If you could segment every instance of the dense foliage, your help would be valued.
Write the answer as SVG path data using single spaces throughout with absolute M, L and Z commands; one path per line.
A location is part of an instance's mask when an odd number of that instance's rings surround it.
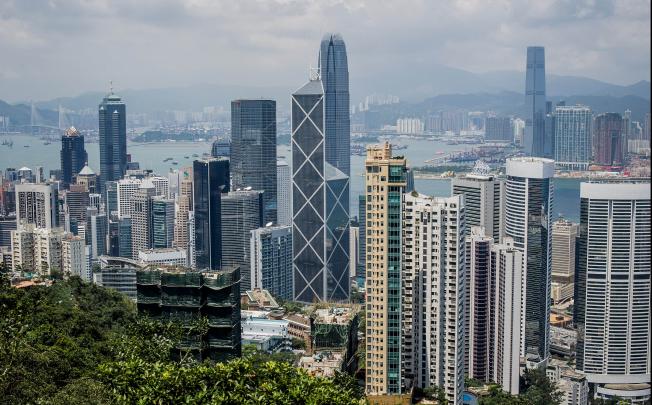
M 38 286 L 22 289 L 11 288 L 4 279 L 0 286 L 0 403 L 82 404 L 140 403 L 285 404 L 358 404 L 362 395 L 350 377 L 339 375 L 332 379 L 316 378 L 293 366 L 291 355 L 265 356 L 246 351 L 246 357 L 224 364 L 198 363 L 182 356 L 180 361 L 171 361 L 175 344 L 187 331 L 175 324 L 162 323 L 138 317 L 134 305 L 118 293 L 74 279 L 58 281 L 51 287 Z
M 490 387 L 490 395 L 481 397 L 480 401 L 480 405 L 553 405 L 560 404 L 562 399 L 562 394 L 557 389 L 556 384 L 549 380 L 544 371 L 536 369 L 527 369 L 521 379 L 520 395 L 513 396 L 503 391 L 500 386 L 496 385 Z

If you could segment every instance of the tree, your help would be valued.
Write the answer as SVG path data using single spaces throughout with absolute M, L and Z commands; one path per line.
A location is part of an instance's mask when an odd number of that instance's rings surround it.
M 522 386 L 521 391 L 523 396 L 527 402 L 535 405 L 560 404 L 562 397 L 562 393 L 557 390 L 556 384 L 549 379 L 543 370 L 537 369 L 527 369 L 522 377 Z

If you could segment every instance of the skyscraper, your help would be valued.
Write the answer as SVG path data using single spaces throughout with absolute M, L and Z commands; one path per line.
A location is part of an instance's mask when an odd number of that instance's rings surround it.
M 635 397 L 642 403 L 650 398 L 649 382 L 650 378 L 650 267 L 651 263 L 650 244 L 651 225 L 650 183 L 580 183 L 580 223 L 579 256 L 576 278 L 576 292 L 574 321 L 578 328 L 577 369 L 583 371 L 589 383 L 594 385 L 594 396 L 605 399 L 616 396 L 631 400 Z M 629 384 L 646 384 L 637 387 Z
M 322 39 L 319 53 L 318 64 L 323 85 L 325 104 L 324 133 L 326 146 L 325 151 L 326 161 L 350 177 L 350 152 L 349 79 L 346 46 L 340 34 L 326 34 Z
M 373 395 L 398 394 L 403 393 L 401 343 L 401 298 L 401 215 L 403 195 L 406 185 L 406 160 L 401 157 L 393 157 L 390 143 L 379 146 L 369 146 L 367 150 L 366 167 L 366 230 L 368 238 L 366 260 L 367 316 L 366 341 L 366 393 Z
M 84 136 L 79 133 L 73 126 L 65 131 L 61 139 L 62 145 L 60 154 L 61 162 L 61 180 L 65 188 L 66 187 L 74 182 L 74 177 L 82 170 L 88 159 L 84 146 Z
M 264 223 L 277 223 L 277 185 L 276 132 L 276 102 L 272 100 L 236 100 L 231 102 L 231 144 L 230 167 L 234 189 L 249 187 L 263 192 L 263 207 Z M 242 275 L 249 274 L 243 270 Z M 248 288 L 244 284 L 242 288 Z
M 485 141 L 496 141 L 513 142 L 513 133 L 511 125 L 511 121 L 509 117 L 497 117 L 487 117 L 485 120 Z
M 403 359 L 402 371 L 403 377 L 412 379 L 416 387 L 425 388 L 437 386 L 441 387 L 449 404 L 461 405 L 464 386 L 464 360 L 465 338 L 464 306 L 466 284 L 464 231 L 465 226 L 463 197 L 458 195 L 446 198 L 430 197 L 413 192 L 404 195 L 402 228 L 396 237 L 400 244 L 402 234 L 403 246 L 397 249 L 388 246 L 388 250 L 397 250 L 402 257 L 402 273 L 397 281 L 399 296 L 397 303 L 398 317 L 404 324 L 397 330 L 398 340 L 402 340 L 396 350 L 399 360 Z M 391 299 L 387 304 L 388 324 L 392 323 L 391 309 L 394 305 Z M 392 330 L 388 327 L 388 336 L 384 339 L 394 341 Z M 386 284 L 391 292 L 394 283 L 391 277 Z M 391 226 L 386 232 L 391 240 L 393 234 Z
M 473 172 L 463 177 L 456 177 L 451 181 L 452 195 L 464 195 L 467 228 L 466 229 L 466 235 L 470 234 L 470 228 L 473 226 L 483 227 L 488 236 L 492 237 L 496 241 L 500 241 L 503 229 L 503 218 L 502 209 L 503 203 L 502 190 L 504 186 L 503 182 L 487 171 L 489 170 L 480 170 L 477 165 Z
M 359 266 L 359 272 L 358 276 L 365 277 L 366 273 L 366 242 L 367 237 L 366 232 L 366 224 L 367 220 L 366 211 L 366 194 L 362 194 L 358 196 L 358 205 L 359 239 L 358 246 L 359 250 L 358 254 Z M 407 179 L 406 182 L 407 185 Z
M 349 177 L 326 160 L 326 141 L 324 133 L 325 118 L 324 89 L 318 75 L 313 75 L 310 81 L 292 95 L 292 159 L 293 258 L 294 296 L 295 300 L 304 302 L 323 301 L 340 301 L 347 300 L 349 295 L 349 279 L 348 275 L 349 219 L 348 213 L 349 195 Z
M 527 109 L 525 124 L 524 143 L 524 149 L 526 154 L 531 156 L 544 157 L 545 143 L 546 95 L 545 74 L 545 54 L 544 47 L 532 46 L 527 48 L 525 104 Z
M 261 227 L 263 214 L 263 193 L 256 190 L 237 190 L 222 195 L 221 204 L 222 256 L 222 264 L 228 266 L 238 266 L 241 270 L 241 285 L 244 291 L 251 289 L 250 245 L 251 231 Z
M 173 244 L 174 234 L 175 205 L 174 200 L 165 198 L 164 196 L 155 196 L 152 200 L 152 247 L 156 249 L 161 248 L 171 248 Z
M 552 223 L 551 248 L 551 296 L 554 302 L 565 300 L 573 297 L 575 267 L 576 247 L 579 225 L 562 218 Z
M 106 182 L 118 180 L 124 176 L 127 165 L 126 117 L 126 108 L 124 102 L 112 92 L 105 97 L 100 105 L 98 110 L 99 118 L 100 178 L 99 186 L 101 191 L 104 192 Z
M 291 195 L 291 189 L 292 185 L 291 174 L 291 169 L 287 162 L 283 161 L 277 161 L 277 221 L 279 225 L 292 225 Z
M 251 288 L 262 288 L 267 290 L 276 297 L 288 300 L 293 300 L 292 281 L 292 231 L 291 226 L 273 226 L 256 229 L 251 232 L 250 249 L 251 261 Z
M 18 229 L 27 224 L 35 224 L 36 227 L 50 229 L 58 226 L 58 193 L 54 184 L 41 184 L 21 183 L 15 185 L 16 207 L 17 218 L 16 218 Z
M 179 184 L 179 191 L 177 199 L 177 204 L 178 208 L 175 218 L 174 241 L 174 246 L 179 248 L 188 249 L 190 239 L 189 220 L 189 213 L 193 210 L 192 196 L 193 198 L 192 167 L 181 169 Z
M 588 107 L 578 105 L 576 106 L 557 106 L 555 110 L 555 154 L 554 156 L 557 167 L 572 170 L 587 170 L 591 159 L 591 134 L 592 110 Z
M 137 258 L 140 251 L 151 249 L 152 245 L 152 199 L 156 193 L 154 185 L 148 181 L 144 181 L 139 188 L 134 194 L 132 198 L 132 210 L 131 214 L 132 234 L 132 258 Z
M 616 113 L 605 113 L 598 115 L 595 119 L 593 129 L 593 138 L 594 162 L 599 165 L 612 166 L 621 166 L 624 162 L 624 152 L 622 148 L 622 118 L 620 114 Z
M 222 158 L 211 158 L 209 159 L 197 160 L 193 162 L 193 188 L 194 220 L 194 255 L 197 269 L 205 269 L 217 270 L 221 269 L 222 245 L 221 194 L 229 191 L 229 161 Z
M 524 157 L 507 159 L 506 165 L 505 208 L 505 235 L 513 238 L 515 247 L 523 253 L 525 281 L 523 294 L 524 296 L 522 312 L 525 326 L 524 337 L 521 347 L 521 355 L 530 357 L 532 361 L 544 362 L 549 354 L 549 327 L 551 271 L 550 267 L 551 241 L 551 217 L 553 198 L 553 190 L 554 160 L 541 158 Z

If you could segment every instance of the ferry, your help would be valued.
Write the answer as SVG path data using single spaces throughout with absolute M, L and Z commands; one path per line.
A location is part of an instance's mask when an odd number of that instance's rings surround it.
M 167 162 L 173 160 L 173 158 L 171 157 L 167 157 L 169 158 L 164 159 L 163 162 Z
M 172 161 L 172 165 L 178 165 L 178 162 L 174 161 Z

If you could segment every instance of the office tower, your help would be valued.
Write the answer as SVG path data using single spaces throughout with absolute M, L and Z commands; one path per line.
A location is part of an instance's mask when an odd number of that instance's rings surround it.
M 106 214 L 100 213 L 96 207 L 87 207 L 86 211 L 85 240 L 87 245 L 91 246 L 91 256 L 92 260 L 97 260 L 99 256 L 106 255 L 107 251 L 108 221 Z
M 177 210 L 175 219 L 174 240 L 174 246 L 179 248 L 188 249 L 190 237 L 190 232 L 188 223 L 189 219 L 189 213 L 193 207 L 192 198 L 193 194 L 192 183 L 192 167 L 188 167 L 181 170 L 179 184 L 179 193 L 177 199 Z
M 325 156 L 327 162 L 348 176 L 350 176 L 350 147 L 349 80 L 346 47 L 342 37 L 338 34 L 326 34 L 321 41 L 318 64 L 325 99 L 324 118 Z M 347 199 L 347 214 L 348 212 L 348 197 Z
M 88 159 L 88 157 L 84 147 L 84 136 L 79 133 L 73 126 L 65 131 L 61 138 L 62 146 L 60 154 L 62 179 L 61 180 L 64 187 L 74 182 L 74 178 L 82 169 L 85 165 Z
M 219 271 L 199 272 L 188 269 L 138 269 L 136 275 L 137 302 L 138 312 L 166 321 L 174 320 L 189 326 L 198 318 L 206 320 L 207 332 L 199 334 L 190 330 L 190 335 L 178 349 L 190 357 L 198 360 L 227 361 L 241 356 L 240 293 L 239 283 L 240 275 L 238 267 Z
M 132 222 L 130 216 L 125 216 L 118 219 L 119 245 L 118 256 L 125 258 L 133 258 L 132 239 Z
M 159 248 L 172 248 L 174 236 L 175 205 L 174 200 L 165 198 L 163 195 L 159 195 L 152 198 L 152 247 L 156 249 Z
M 263 216 L 264 194 L 259 191 L 249 190 L 236 190 L 222 195 L 221 205 L 222 255 L 222 261 L 223 265 L 240 267 L 241 271 L 241 285 L 244 291 L 251 289 L 250 245 L 251 231 L 260 228 L 263 224 L 262 220 Z
M 17 225 L 15 216 L 6 216 L 4 217 L 0 216 L 0 248 L 5 247 L 11 247 L 11 231 L 15 230 L 17 229 Z
M 485 164 L 477 163 L 473 171 L 463 177 L 456 177 L 451 181 L 452 195 L 464 195 L 467 228 L 466 229 L 466 235 L 470 234 L 470 228 L 473 226 L 483 227 L 488 236 L 492 237 L 494 241 L 500 241 L 503 230 L 503 217 L 502 213 L 503 201 L 503 193 L 504 185 L 502 181 L 495 176 L 489 173 L 489 167 Z
M 261 228 L 251 231 L 250 248 L 251 262 L 251 289 L 261 288 L 267 290 L 276 297 L 288 300 L 293 300 L 292 279 L 292 227 L 281 225 Z
M 89 198 L 89 194 L 83 185 L 71 184 L 68 190 L 64 194 L 64 208 L 71 224 L 77 225 L 85 222 L 86 214 L 86 208 L 90 205 Z
M 17 223 L 19 228 L 26 224 L 35 224 L 36 227 L 50 229 L 58 226 L 58 194 L 56 186 L 51 184 L 39 184 L 21 183 L 15 185 Z
M 150 181 L 154 186 L 155 190 L 155 196 L 164 196 L 165 198 L 169 198 L 169 180 L 167 177 L 159 176 L 150 176 L 145 179 Z
M 651 261 L 650 246 L 650 183 L 580 183 L 580 201 L 579 259 L 576 271 L 575 323 L 578 329 L 577 360 L 577 370 L 582 371 L 593 388 L 596 397 L 606 399 L 616 396 L 628 400 L 637 399 L 642 403 L 650 398 L 649 384 L 650 380 L 650 268 Z M 639 392 L 646 386 L 646 392 Z M 628 384 L 647 384 L 634 386 Z
M 277 223 L 277 215 L 276 124 L 276 102 L 272 100 L 236 100 L 231 102 L 231 145 L 230 168 L 234 189 L 249 187 L 263 192 L 263 207 L 264 223 Z M 241 274 L 249 274 L 243 270 Z
M 101 203 L 101 194 L 91 193 L 89 195 L 89 206 L 91 206 L 95 207 L 100 211 L 104 211 L 103 206 Z
M 231 154 L 231 140 L 227 139 L 217 139 L 212 143 L 211 154 L 212 157 L 219 157 L 230 158 Z
M 525 121 L 519 118 L 515 118 L 512 122 L 513 132 L 513 141 L 515 144 L 523 146 L 524 142 Z
M 493 244 L 491 254 L 491 272 L 494 288 L 492 307 L 490 309 L 494 314 L 491 318 L 494 323 L 490 327 L 493 331 L 491 343 L 492 349 L 489 353 L 491 380 L 501 385 L 504 391 L 514 395 L 519 394 L 519 381 L 520 351 L 523 332 L 523 326 L 521 321 L 523 270 L 523 256 L 520 250 L 514 247 L 514 240 L 506 236 L 501 244 Z
M 117 186 L 117 182 L 113 181 L 105 183 L 105 189 L 104 194 L 106 209 L 107 214 L 114 214 L 118 215 L 118 205 Z
M 221 268 L 222 248 L 221 194 L 229 192 L 229 161 L 222 158 L 211 158 L 209 159 L 197 160 L 193 162 L 193 178 L 194 230 L 194 255 L 190 255 L 195 259 L 197 269 L 204 269 L 217 270 Z
M 555 110 L 555 152 L 554 157 L 557 167 L 569 170 L 587 170 L 591 159 L 591 131 L 592 113 L 591 108 L 579 105 L 574 106 L 557 106 Z
M 543 362 L 547 359 L 549 352 L 550 285 L 551 281 L 550 257 L 553 190 L 554 160 L 539 158 L 523 157 L 507 159 L 506 165 L 505 206 L 505 235 L 514 239 L 514 246 L 523 253 L 524 263 L 524 299 L 522 311 L 525 326 L 523 342 L 521 344 L 521 355 L 535 361 Z
M 291 193 L 291 188 L 292 184 L 291 175 L 291 169 L 287 162 L 278 160 L 277 163 L 277 221 L 279 225 L 292 225 Z
M 557 302 L 573 298 L 574 284 L 576 246 L 578 233 L 579 225 L 566 220 L 562 218 L 552 223 L 551 248 L 551 296 L 553 301 Z
M 89 166 L 85 165 L 80 172 L 76 175 L 76 184 L 84 186 L 86 190 L 90 193 L 98 193 L 99 191 L 97 187 L 97 177 L 95 173 Z
M 358 206 L 359 228 L 359 241 L 358 246 L 359 250 L 358 254 L 359 264 L 359 272 L 358 276 L 365 277 L 366 273 L 366 255 L 367 257 L 366 244 L 367 237 L 366 232 L 366 224 L 367 220 L 366 209 L 366 194 L 358 195 Z
M 487 117 L 485 120 L 485 141 L 496 141 L 513 142 L 513 133 L 511 125 L 511 121 L 509 117 L 497 117 Z
M 72 276 L 77 276 L 86 281 L 91 281 L 86 271 L 86 262 L 87 262 L 85 246 L 85 242 L 83 238 L 75 236 L 69 236 L 62 239 L 62 271 L 65 278 Z
M 595 119 L 593 129 L 593 138 L 594 160 L 595 164 L 607 166 L 621 166 L 624 162 L 623 158 L 622 139 L 622 117 L 617 113 L 604 113 L 599 115 Z
M 18 181 L 23 182 L 29 183 L 34 182 L 34 177 L 31 169 L 27 167 L 23 167 L 19 169 L 17 173 L 18 177 Z
M 651 125 L 650 114 L 649 112 L 645 114 L 645 117 L 642 132 L 642 140 L 645 140 L 650 141 L 651 137 Z
M 525 99 L 525 103 L 527 111 L 525 119 L 524 150 L 527 155 L 539 157 L 543 157 L 545 145 L 546 92 L 545 77 L 545 56 L 544 47 L 532 46 L 527 48 Z
M 633 128 L 631 116 L 631 110 L 626 109 L 622 117 L 622 134 L 623 152 L 625 155 L 628 151 L 628 144 L 629 140 L 633 139 Z
M 116 95 L 112 91 L 103 100 L 98 109 L 99 122 L 100 176 L 99 186 L 100 191 L 105 192 L 105 182 L 119 180 L 124 176 L 127 166 L 126 114 L 126 110 L 124 102 Z
M 155 248 L 139 252 L 138 259 L 139 263 L 144 266 L 157 265 L 188 267 L 187 253 L 187 249 L 177 248 Z
M 402 385 L 401 340 L 401 214 L 403 195 L 406 184 L 406 160 L 401 157 L 393 157 L 390 143 L 367 147 L 366 168 L 366 224 L 367 240 L 366 271 L 367 305 L 366 354 L 366 394 L 371 395 L 400 394 L 404 392 Z
M 350 226 L 349 249 L 350 256 L 349 267 L 349 277 L 353 279 L 357 274 L 357 266 L 359 261 L 358 257 L 359 247 L 358 249 L 359 237 L 359 226 Z
M 31 273 L 36 273 L 42 276 L 48 276 L 62 271 L 61 242 L 64 236 L 64 232 L 62 228 L 41 228 L 37 227 L 33 224 L 28 224 L 11 232 L 12 246 L 12 271 L 21 271 Z
M 389 307 L 396 305 L 403 313 L 396 317 L 402 320 L 402 328 L 397 328 L 397 341 L 402 340 L 395 351 L 399 359 L 404 358 L 403 368 L 398 374 L 405 380 L 411 379 L 416 387 L 425 388 L 437 386 L 442 389 L 449 403 L 461 405 L 464 386 L 465 317 L 464 310 L 465 291 L 466 287 L 464 230 L 465 226 L 463 197 L 459 195 L 447 198 L 438 198 L 411 193 L 404 194 L 402 232 L 398 232 L 396 238 L 399 242 L 403 234 L 403 247 L 395 250 L 402 253 L 402 272 L 396 282 L 403 290 L 402 303 L 400 297 L 394 305 L 390 300 Z M 392 235 L 392 227 L 385 231 Z M 389 278 L 389 290 L 393 283 Z M 388 338 L 392 341 L 392 333 Z
M 547 100 L 546 105 L 546 113 L 544 123 L 544 136 L 543 157 L 552 159 L 554 156 L 555 143 L 554 145 L 555 138 L 556 124 L 556 118 L 554 110 L 552 108 L 552 102 Z M 565 101 L 561 101 L 556 105 L 561 106 L 565 106 Z
M 140 188 L 134 193 L 132 201 L 131 224 L 132 222 L 132 257 L 137 259 L 139 250 L 149 250 L 152 246 L 153 233 L 152 224 L 152 208 L 153 198 L 156 194 L 156 190 L 153 184 L 147 181 L 143 181 Z
M 493 319 L 494 312 L 492 307 L 494 302 L 495 279 L 492 273 L 491 253 L 494 241 L 492 237 L 486 235 L 486 230 L 479 226 L 471 226 L 466 239 L 466 272 L 467 276 L 465 306 L 465 370 L 467 375 L 472 378 L 487 382 L 492 381 L 492 375 L 490 363 L 492 357 Z
M 301 302 L 326 301 L 343 301 L 348 299 L 350 281 L 348 276 L 349 218 L 348 214 L 349 194 L 349 179 L 347 175 L 327 161 L 324 131 L 324 90 L 319 76 L 313 76 L 310 81 L 292 95 L 292 176 L 293 190 L 292 194 L 293 224 L 293 255 L 294 299 Z M 348 114 L 348 105 L 345 110 Z
M 117 181 L 117 189 L 116 193 L 117 203 L 118 217 L 131 216 L 133 207 L 133 198 L 138 189 L 141 188 L 142 180 L 133 178 L 125 178 Z

